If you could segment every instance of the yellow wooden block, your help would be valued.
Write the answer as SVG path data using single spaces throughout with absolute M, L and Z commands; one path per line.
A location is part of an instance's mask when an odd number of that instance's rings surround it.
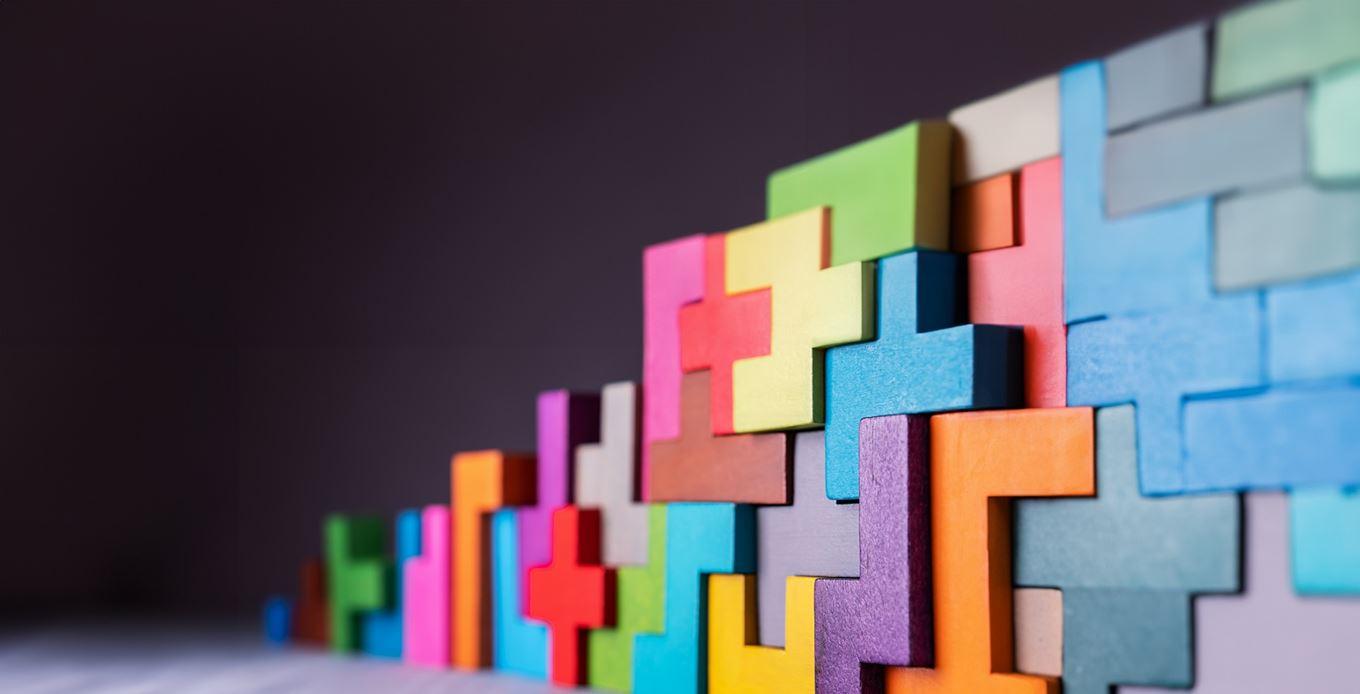
M 778 648 L 758 645 L 756 610 L 756 577 L 751 574 L 709 575 L 709 687 L 712 694 L 793 694 L 798 693 L 815 694 L 814 577 L 790 576 L 786 584 L 786 648 Z
M 746 432 L 813 427 L 824 422 L 824 348 L 874 338 L 874 263 L 854 262 L 828 268 L 830 245 L 829 209 L 822 206 L 733 231 L 726 236 L 726 292 L 732 294 L 771 288 L 771 351 L 766 355 L 733 362 L 733 425 L 736 432 Z

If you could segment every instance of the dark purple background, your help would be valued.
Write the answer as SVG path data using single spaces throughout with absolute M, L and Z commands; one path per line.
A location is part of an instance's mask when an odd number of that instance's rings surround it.
M 448 455 L 463 448 L 533 446 L 534 393 L 552 387 L 588 388 L 640 375 L 640 249 L 651 242 L 751 223 L 762 216 L 764 176 L 778 167 L 983 96 L 1234 4 L 1227 0 L 1120 2 L 728 2 L 139 2 L 10 2 L 0 4 L 0 253 L 3 354 L 0 358 L 0 611 L 100 607 L 253 609 L 263 592 L 293 589 L 298 560 L 319 548 L 321 514 L 332 509 L 381 511 L 447 499 Z

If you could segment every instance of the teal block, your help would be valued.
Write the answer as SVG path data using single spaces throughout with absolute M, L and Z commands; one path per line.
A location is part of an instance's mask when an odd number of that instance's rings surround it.
M 1319 279 L 1305 283 L 1271 288 L 1266 295 L 1266 306 L 1269 353 L 1269 377 L 1274 382 L 1317 380 L 1360 376 L 1360 272 L 1336 277 Z M 1351 232 L 1360 236 L 1360 226 Z M 1360 447 L 1360 432 L 1354 442 Z
M 523 615 L 519 536 L 519 510 L 507 507 L 491 514 L 492 552 L 492 638 L 493 664 L 496 669 L 538 679 L 546 679 L 548 671 L 548 631 L 546 625 L 529 620 Z
M 1164 687 L 1187 688 L 1193 681 L 1191 597 L 1183 591 L 1124 589 L 1083 589 L 1063 590 L 1063 694 L 1110 694 L 1113 684 L 1136 684 Z
M 1290 528 L 1294 587 L 1297 593 L 1316 595 L 1360 595 L 1360 489 L 1350 488 L 1313 488 L 1293 490 L 1290 495 Z
M 421 527 L 419 510 L 407 509 L 398 514 L 396 524 L 394 578 L 391 584 L 389 603 L 392 608 L 368 613 L 361 616 L 361 643 L 363 651 L 372 656 L 396 659 L 401 658 L 403 641 L 402 590 L 403 583 L 402 572 L 406 559 L 421 554 L 420 535 Z

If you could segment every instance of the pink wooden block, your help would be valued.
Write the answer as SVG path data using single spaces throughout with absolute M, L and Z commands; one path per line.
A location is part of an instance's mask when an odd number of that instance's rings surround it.
M 680 361 L 679 310 L 684 305 L 703 299 L 704 259 L 704 235 L 695 235 L 648 247 L 643 253 L 644 330 L 642 460 L 640 483 L 641 498 L 646 500 L 649 487 L 650 450 L 652 441 L 678 438 L 680 434 L 680 386 L 683 373 Z
M 1023 167 L 1020 176 L 1018 245 L 969 255 L 970 322 L 981 324 L 1024 325 L 1025 379 L 1025 407 L 1062 407 L 1066 405 L 1066 332 L 1063 313 L 1063 250 L 1061 158 L 1052 158 Z
M 424 508 L 422 515 L 422 554 L 408 558 L 403 568 L 403 661 L 414 665 L 438 667 L 448 667 L 450 655 L 450 524 L 449 507 L 442 505 L 431 505 Z

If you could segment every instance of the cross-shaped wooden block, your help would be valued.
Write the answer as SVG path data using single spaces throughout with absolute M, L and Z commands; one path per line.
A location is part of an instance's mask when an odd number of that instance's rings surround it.
M 554 683 L 571 686 L 585 684 L 587 650 L 581 629 L 612 626 L 615 620 L 615 574 L 613 569 L 601 566 L 601 517 L 598 509 L 584 509 L 574 506 L 565 506 L 553 512 L 551 561 L 547 566 L 532 568 L 529 572 L 529 592 L 526 612 L 529 617 L 549 624 L 551 645 L 550 678 Z

